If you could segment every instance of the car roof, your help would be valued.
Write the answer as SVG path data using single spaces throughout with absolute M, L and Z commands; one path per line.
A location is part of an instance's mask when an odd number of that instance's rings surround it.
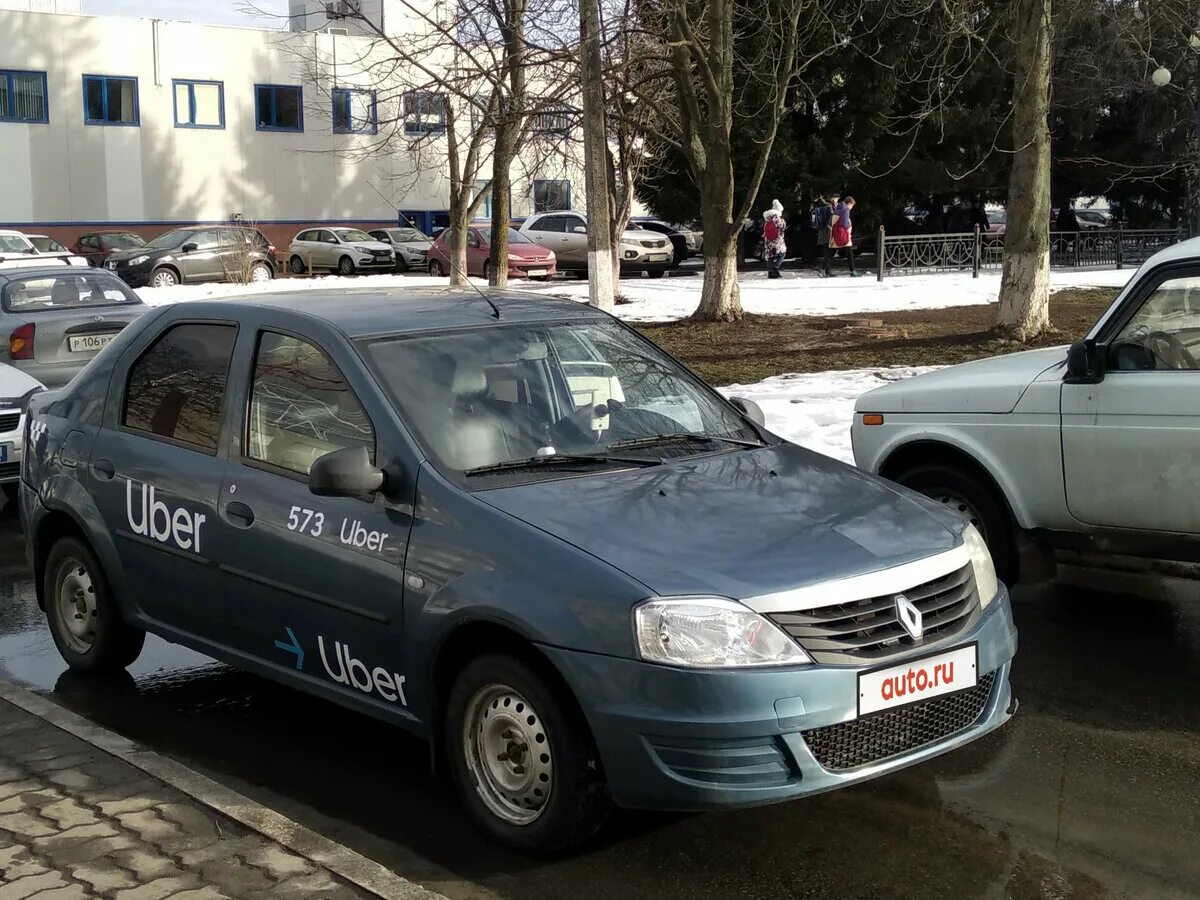
M 487 290 L 486 295 L 500 311 L 500 320 L 496 319 L 491 308 L 479 292 L 462 288 L 390 288 L 327 289 L 284 291 L 263 295 L 207 301 L 196 301 L 181 305 L 188 315 L 229 319 L 262 308 L 285 310 L 330 323 L 352 339 L 378 335 L 402 334 L 488 325 L 500 325 L 580 319 L 608 319 L 608 315 L 583 303 L 517 291 Z
M 25 266 L 6 268 L 0 265 L 0 282 L 5 282 L 17 279 L 25 279 L 33 277 L 43 277 L 68 274 L 96 276 L 98 274 L 102 277 L 116 279 L 116 276 L 102 269 L 97 268 L 59 264 L 47 263 L 41 266 Z

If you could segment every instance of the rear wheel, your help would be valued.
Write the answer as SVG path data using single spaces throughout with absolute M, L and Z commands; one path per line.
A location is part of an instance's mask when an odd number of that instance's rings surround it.
M 339 260 L 337 270 L 341 276 L 350 276 L 355 274 L 356 268 L 354 263 L 349 256 L 342 256 Z
M 97 672 L 123 669 L 137 658 L 142 649 L 145 633 L 122 619 L 101 567 L 90 548 L 77 538 L 67 537 L 57 541 L 49 551 L 43 575 L 47 618 L 53 639 L 64 660 L 74 669 Z
M 251 268 L 250 275 L 250 281 L 253 283 L 258 283 L 270 281 L 273 277 L 273 270 L 265 263 L 257 263 Z
M 154 271 L 151 276 L 151 286 L 156 288 L 169 287 L 179 284 L 179 278 L 175 271 L 169 268 L 161 268 Z
M 975 475 L 955 466 L 942 464 L 931 464 L 912 468 L 897 476 L 896 481 L 959 513 L 977 527 L 987 543 L 999 578 L 1007 584 L 1012 584 L 1016 579 L 1017 571 L 1014 547 L 1014 524 L 1004 499 L 988 484 Z
M 611 800 L 592 739 L 580 713 L 524 661 L 508 655 L 482 655 L 466 665 L 455 680 L 448 699 L 445 722 L 445 738 L 452 778 L 473 820 L 494 837 L 522 850 L 552 852 L 586 840 L 600 827 L 611 809 Z
M 442 277 L 446 274 L 441 262 L 437 260 L 431 260 L 428 265 L 429 274 L 434 277 Z

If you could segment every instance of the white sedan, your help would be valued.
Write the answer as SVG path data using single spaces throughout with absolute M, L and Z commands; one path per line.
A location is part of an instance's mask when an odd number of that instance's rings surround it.
M 46 388 L 38 381 L 19 369 L 0 362 L 0 487 L 10 503 L 14 502 L 19 479 L 24 446 L 24 430 L 26 413 L 30 397 Z
M 1091 561 L 1144 569 L 1147 560 L 1168 561 L 1167 571 L 1191 575 L 1200 552 L 1200 238 L 1164 250 L 1147 260 L 1082 341 L 1073 345 L 1014 354 L 961 365 L 877 388 L 858 399 L 851 434 L 858 467 L 891 478 L 972 519 L 984 534 L 1000 572 L 1007 581 L 1049 572 L 1043 565 L 1065 551 Z

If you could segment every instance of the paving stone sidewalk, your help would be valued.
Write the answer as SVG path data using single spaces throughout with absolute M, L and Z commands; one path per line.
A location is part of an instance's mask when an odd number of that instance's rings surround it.
M 206 807 L 125 762 L 0 699 L 0 900 L 80 900 L 97 897 L 106 900 L 205 900 L 253 898 L 358 898 L 370 896 L 288 849 Z

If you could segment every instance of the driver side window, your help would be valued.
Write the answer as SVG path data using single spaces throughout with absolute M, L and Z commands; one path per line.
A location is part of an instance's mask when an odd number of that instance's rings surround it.
M 1170 278 L 1157 287 L 1109 346 L 1108 368 L 1113 371 L 1162 370 L 1200 370 L 1200 276 Z

